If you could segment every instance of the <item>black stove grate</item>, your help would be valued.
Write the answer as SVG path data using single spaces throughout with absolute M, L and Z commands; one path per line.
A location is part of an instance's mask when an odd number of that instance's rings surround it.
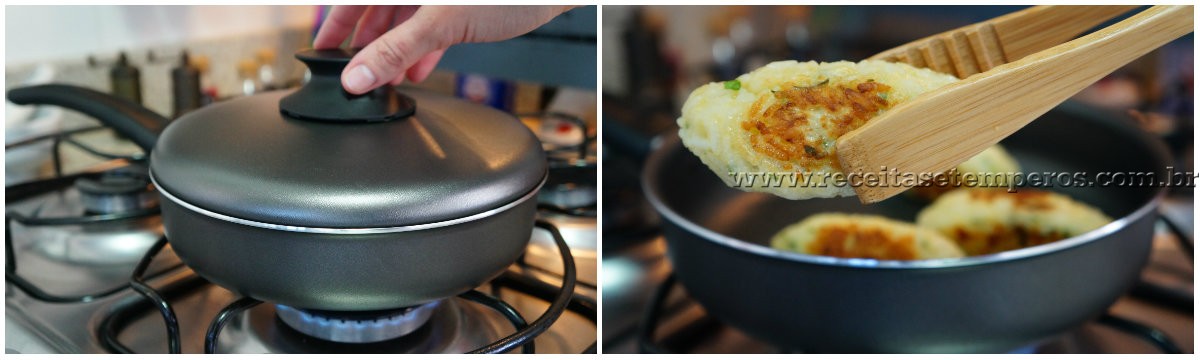
M 1164 333 L 1157 329 L 1135 321 L 1107 313 L 1096 319 L 1098 323 L 1121 331 L 1140 338 L 1154 345 L 1164 353 L 1169 354 L 1182 354 L 1181 349 L 1170 339 Z
M 28 227 L 51 226 L 84 225 L 137 219 L 159 214 L 159 207 L 123 213 L 107 214 L 86 214 L 78 216 L 58 217 L 42 217 L 34 215 L 23 215 L 13 211 L 7 211 L 5 215 L 6 257 L 5 280 L 37 300 L 53 303 L 74 303 L 89 302 L 126 290 L 130 285 L 125 284 L 92 294 L 66 296 L 47 293 L 20 275 L 17 270 L 11 225 L 18 224 Z M 52 154 L 54 174 L 52 178 L 27 182 L 6 187 L 6 202 L 12 203 L 43 194 L 64 189 L 74 184 L 81 177 L 99 177 L 103 173 L 97 172 L 64 175 L 62 171 L 61 144 L 67 143 L 95 156 L 112 160 L 121 159 L 131 162 L 145 161 L 145 156 L 140 154 L 132 155 L 112 154 L 97 150 L 72 138 L 76 135 L 108 129 L 104 126 L 87 126 L 31 138 L 5 145 L 5 150 L 28 146 L 45 141 L 52 141 Z
M 116 214 L 90 214 L 55 218 L 7 212 L 5 217 L 6 253 L 5 281 L 38 300 L 50 303 L 85 303 L 108 297 L 131 288 L 144 297 L 117 304 L 102 320 L 96 331 L 102 344 L 107 350 L 118 353 L 134 352 L 119 342 L 116 335 L 132 322 L 133 315 L 149 310 L 151 304 L 161 313 L 168 330 L 168 350 L 172 353 L 181 353 L 178 320 L 168 300 L 173 296 L 195 290 L 209 283 L 198 276 L 192 276 L 164 285 L 162 289 L 155 289 L 144 281 L 153 258 L 168 244 L 164 236 L 148 250 L 135 269 L 128 283 L 88 295 L 58 295 L 48 293 L 18 274 L 11 225 L 15 223 L 28 227 L 82 225 L 137 219 L 161 214 L 158 206 L 148 209 Z M 558 229 L 549 222 L 538 220 L 535 225 L 551 233 L 564 261 L 563 281 L 561 286 L 551 285 L 529 275 L 508 271 L 490 283 L 494 295 L 505 287 L 550 302 L 550 307 L 536 320 L 528 324 L 512 306 L 494 297 L 474 290 L 460 295 L 463 299 L 481 304 L 502 314 L 518 329 L 515 333 L 474 351 L 478 353 L 505 353 L 520 347 L 524 353 L 534 353 L 533 339 L 548 329 L 565 310 L 581 315 L 593 323 L 597 323 L 597 306 L 593 300 L 574 294 L 576 283 L 574 260 L 566 243 Z M 132 163 L 146 163 L 147 154 L 113 154 L 98 150 L 75 139 L 77 135 L 109 129 L 105 126 L 88 126 L 32 138 L 6 145 L 5 150 L 27 146 L 46 141 L 52 141 L 53 177 L 6 187 L 6 202 L 15 202 L 70 187 L 81 177 L 99 177 L 102 171 L 64 175 L 61 145 L 66 143 L 94 156 L 111 160 L 122 160 Z M 205 336 L 205 352 L 216 352 L 218 336 L 225 325 L 239 314 L 263 302 L 259 300 L 243 297 L 221 310 L 213 319 Z M 541 211 L 572 216 L 596 216 L 596 203 L 563 209 L 549 204 L 538 204 Z M 560 149 L 550 149 L 551 153 L 571 151 L 586 157 L 589 142 L 594 142 L 596 138 L 587 136 L 585 132 L 582 144 Z M 541 114 L 537 116 L 560 116 L 585 129 L 586 125 L 581 119 L 561 114 Z M 180 262 L 154 273 L 150 277 L 169 272 L 185 266 Z M 583 353 L 597 353 L 594 341 Z M 517 266 L 529 268 L 522 257 Z
M 159 207 L 146 209 L 123 213 L 105 214 L 86 214 L 77 216 L 47 217 L 23 215 L 14 211 L 8 211 L 5 215 L 5 236 L 6 262 L 5 275 L 6 281 L 38 300 L 51 303 L 73 303 L 90 302 L 122 291 L 130 287 L 126 283 L 94 294 L 65 296 L 48 293 L 21 276 L 18 271 L 12 232 L 14 223 L 27 227 L 85 225 L 140 219 L 159 214 Z M 59 176 L 51 179 L 41 180 L 6 187 L 6 200 L 14 201 L 62 189 L 73 184 L 77 178 L 89 176 L 100 176 L 100 173 L 84 173 L 68 176 Z M 178 265 L 164 271 L 182 266 Z
M 81 127 L 35 137 L 5 145 L 5 150 L 28 146 L 45 141 L 52 141 L 52 159 L 55 179 L 63 178 L 62 166 L 61 145 L 65 143 L 72 145 L 81 150 L 95 156 L 111 160 L 122 159 L 131 162 L 143 162 L 147 160 L 147 154 L 114 154 L 99 150 L 75 139 L 75 135 L 105 130 L 111 128 L 101 125 Z
M 507 271 L 491 283 L 494 291 L 504 288 L 520 291 L 549 302 L 550 306 L 539 318 L 528 324 L 515 309 L 503 301 L 474 290 L 458 296 L 463 299 L 483 305 L 502 314 L 513 324 L 517 331 L 493 343 L 475 350 L 470 353 L 506 353 L 521 348 L 523 353 L 531 353 L 535 351 L 533 340 L 551 326 L 565 310 L 570 310 L 596 323 L 596 307 L 594 302 L 574 294 L 575 280 L 574 261 L 565 240 L 553 224 L 539 220 L 534 225 L 550 232 L 558 248 L 564 264 L 563 286 L 547 284 L 528 275 Z M 152 304 L 161 313 L 168 332 L 168 352 L 181 353 L 178 320 L 167 299 L 179 291 L 183 284 L 172 284 L 161 290 L 155 289 L 143 281 L 143 274 L 155 256 L 168 242 L 164 236 L 147 252 L 131 278 L 130 285 L 145 297 L 141 300 L 119 305 L 103 319 L 97 330 L 102 343 L 109 351 L 116 353 L 134 352 L 119 341 L 116 336 L 131 322 L 132 316 L 146 310 Z M 220 332 L 228 322 L 239 314 L 263 302 L 255 299 L 244 297 L 222 309 L 213 319 L 205 336 L 205 353 L 215 353 Z M 596 347 L 594 343 L 583 352 L 594 354 Z M 191 287 L 207 283 L 201 280 Z
M 161 313 L 166 324 L 166 328 L 168 333 L 168 344 L 169 352 L 174 354 L 181 353 L 181 344 L 179 327 L 177 318 L 169 302 L 160 294 L 144 281 L 144 276 L 146 271 L 156 255 L 167 245 L 167 241 L 166 236 L 162 237 L 150 248 L 134 270 L 129 283 L 132 288 L 145 297 L 151 300 Z
M 204 347 L 206 354 L 215 354 L 217 350 L 217 343 L 220 334 L 225 325 L 239 314 L 264 302 L 248 297 L 243 297 L 224 308 L 215 316 L 206 333 Z
M 540 203 L 536 205 L 539 211 L 540 210 L 563 215 L 585 217 L 595 217 L 597 213 L 596 209 L 598 205 L 594 202 L 590 204 L 573 207 L 562 207 L 550 204 L 544 204 Z

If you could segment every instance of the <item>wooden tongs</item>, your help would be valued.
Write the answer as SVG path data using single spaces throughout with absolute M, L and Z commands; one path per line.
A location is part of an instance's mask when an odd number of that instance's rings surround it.
M 1008 136 L 1070 97 L 1111 72 L 1170 41 L 1193 32 L 1193 6 L 1154 6 L 1118 23 L 1073 40 L 1079 34 L 1135 7 L 1131 6 L 1036 6 L 1025 10 L 918 40 L 876 55 L 872 59 L 901 62 L 953 75 L 964 79 L 899 105 L 837 140 L 837 152 L 843 172 L 878 173 L 886 170 L 898 175 L 944 172 Z M 874 187 L 855 183 L 855 190 L 862 203 L 875 203 L 904 191 L 912 182 L 879 181 Z

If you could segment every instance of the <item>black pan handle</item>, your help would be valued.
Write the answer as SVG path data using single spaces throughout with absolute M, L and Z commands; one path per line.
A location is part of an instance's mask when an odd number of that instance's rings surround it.
M 13 89 L 7 92 L 8 100 L 19 105 L 53 105 L 80 112 L 97 119 L 131 140 L 147 154 L 151 152 L 159 135 L 168 123 L 168 119 L 136 103 L 90 89 L 77 86 L 60 84 L 47 84 Z

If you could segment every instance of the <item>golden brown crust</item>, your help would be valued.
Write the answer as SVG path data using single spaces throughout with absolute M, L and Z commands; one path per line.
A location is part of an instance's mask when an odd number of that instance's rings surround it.
M 1030 227 L 1018 225 L 1007 226 L 996 224 L 988 231 L 973 231 L 965 227 L 955 227 L 951 236 L 968 255 L 980 255 L 989 254 L 1045 244 L 1068 238 L 1068 235 L 1055 231 L 1044 231 L 1036 227 Z
M 1053 230 L 1045 230 L 1035 226 L 1024 226 L 1015 224 L 1008 226 L 996 224 L 988 232 L 972 231 L 963 227 L 955 228 L 954 237 L 968 254 L 977 255 L 994 253 L 1054 242 L 1070 236 Z M 968 193 L 970 198 L 981 203 L 989 203 L 1007 199 L 1013 202 L 1014 211 L 1052 210 L 1054 206 L 1049 192 L 1028 189 L 1012 193 L 997 189 L 973 189 Z
M 932 230 L 919 228 L 910 223 L 890 219 L 876 215 L 847 214 L 837 213 L 819 213 L 786 227 L 772 237 L 771 246 L 778 249 L 814 255 L 847 258 L 867 258 L 881 260 L 914 260 L 961 257 L 963 253 L 953 241 Z
M 818 229 L 816 239 L 807 246 L 807 253 L 819 255 L 849 258 L 870 258 L 882 260 L 914 260 L 918 258 L 915 238 L 910 235 L 898 235 L 887 232 L 882 229 L 861 227 L 852 223 L 845 224 L 828 224 Z
M 833 164 L 836 169 L 840 167 L 830 147 L 820 142 L 834 140 L 848 132 L 862 126 L 881 111 L 891 106 L 881 94 L 892 90 L 888 85 L 870 80 L 853 85 L 824 83 L 813 86 L 788 88 L 775 91 L 772 95 L 759 98 L 749 109 L 747 119 L 741 123 L 742 130 L 748 131 L 752 148 L 757 152 L 802 168 Z M 836 115 L 822 117 L 822 126 L 828 132 L 823 136 L 816 136 L 815 140 L 807 138 L 804 129 L 808 128 L 808 111 L 820 107 Z
M 1069 198 L 1052 192 L 1034 189 L 1022 189 L 1016 192 L 1009 192 L 1003 189 L 976 188 L 956 190 L 946 194 L 918 215 L 918 224 L 936 230 L 953 240 L 969 255 L 984 255 L 1050 243 L 1075 236 L 1099 227 L 1111 220 L 1101 212 Z
M 699 87 L 690 93 L 677 122 L 681 142 L 727 185 L 742 191 L 763 192 L 794 200 L 814 198 L 854 196 L 854 188 L 833 178 L 842 171 L 837 160 L 835 135 L 844 134 L 868 121 L 865 115 L 877 116 L 885 110 L 958 80 L 953 76 L 904 64 L 873 60 L 866 60 L 858 63 L 844 62 L 823 63 L 787 61 L 773 62 L 731 81 L 710 83 Z M 776 182 L 766 181 L 745 184 L 742 173 L 795 174 L 801 181 L 792 186 L 781 186 Z M 795 100 L 790 106 L 781 104 L 786 100 Z M 770 107 L 774 115 L 766 115 Z

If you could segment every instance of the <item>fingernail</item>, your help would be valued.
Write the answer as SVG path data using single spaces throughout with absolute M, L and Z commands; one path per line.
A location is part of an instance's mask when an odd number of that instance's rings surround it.
M 344 80 L 344 84 L 349 91 L 359 93 L 365 91 L 376 82 L 376 77 L 369 68 L 364 65 L 358 65 L 349 72 Z

